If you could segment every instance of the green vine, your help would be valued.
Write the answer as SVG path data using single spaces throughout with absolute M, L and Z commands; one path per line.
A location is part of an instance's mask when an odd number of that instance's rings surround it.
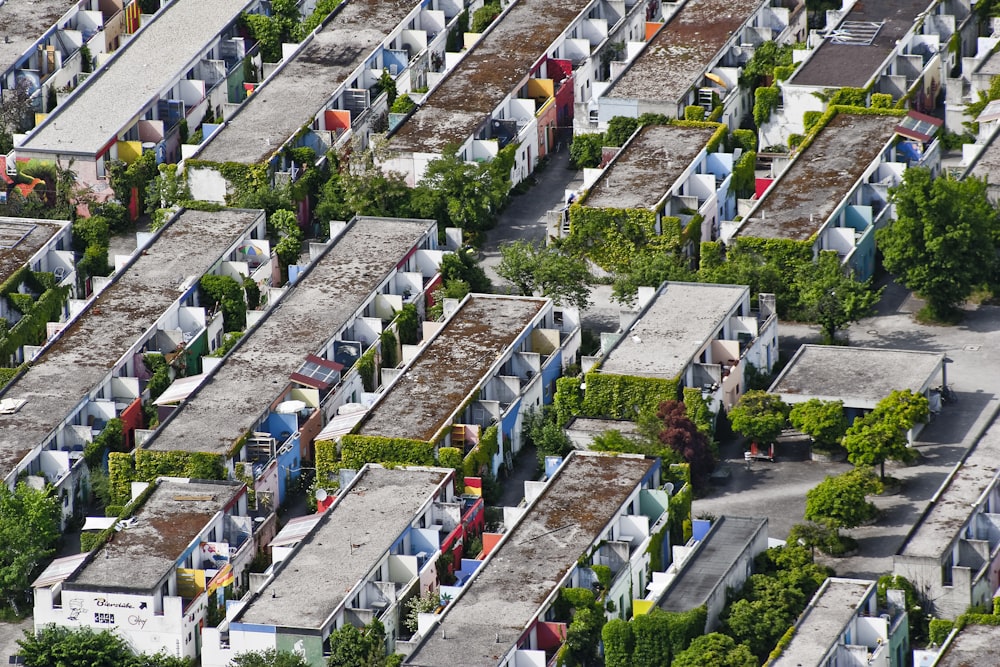
M 377 387 L 375 379 L 376 375 L 375 353 L 375 349 L 373 348 L 367 351 L 360 357 L 356 363 L 357 370 L 362 380 L 363 385 L 365 392 L 373 392 Z
M 366 463 L 374 463 L 408 465 L 433 465 L 435 461 L 434 444 L 413 439 L 347 434 L 341 440 L 341 463 L 346 468 L 359 469 Z
M 617 419 L 636 419 L 638 415 L 655 413 L 660 403 L 664 401 L 677 399 L 680 383 L 679 378 L 668 380 L 655 378 L 608 374 L 597 372 L 591 372 L 586 375 L 586 389 L 582 405 L 583 413 L 589 416 Z
M 396 336 L 392 330 L 387 329 L 382 332 L 379 337 L 380 342 L 382 365 L 383 368 L 394 368 L 398 365 L 399 361 L 398 345 Z
M 491 425 L 482 432 L 479 443 L 468 452 L 463 460 L 462 469 L 464 476 L 471 477 L 480 477 L 487 471 L 491 470 L 491 465 L 493 458 L 499 451 L 499 428 L 495 425 Z

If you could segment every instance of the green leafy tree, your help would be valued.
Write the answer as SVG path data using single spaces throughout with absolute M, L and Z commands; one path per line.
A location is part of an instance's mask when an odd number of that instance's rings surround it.
M 789 415 L 789 421 L 797 429 L 813 438 L 816 443 L 822 447 L 828 448 L 837 445 L 843 437 L 848 426 L 842 401 L 824 401 L 814 398 L 808 401 L 792 405 Z
M 352 625 L 348 624 L 330 634 L 330 655 L 327 663 L 328 667 L 386 667 L 385 631 L 382 624 L 377 618 L 372 620 L 370 624 L 360 629 Z
M 433 613 L 441 604 L 441 599 L 439 591 L 435 590 L 429 590 L 422 595 L 412 597 L 407 600 L 406 605 L 406 616 L 404 620 L 404 625 L 411 633 L 415 633 L 418 628 L 419 619 L 418 618 L 420 613 Z
M 555 456 L 566 457 L 573 448 L 572 443 L 562 428 L 557 422 L 555 412 L 549 408 L 544 410 L 529 413 L 524 421 L 523 428 L 531 442 L 536 447 L 539 463 L 544 464 L 545 456 Z
M 209 308 L 216 307 L 221 309 L 224 319 L 224 328 L 226 332 L 242 331 L 246 326 L 246 315 L 247 305 L 245 299 L 245 293 L 241 283 L 229 276 L 209 274 L 202 277 L 199 282 L 201 304 Z
M 823 523 L 831 523 L 837 527 L 852 528 L 874 519 L 879 512 L 872 503 L 866 501 L 866 497 L 881 492 L 882 486 L 878 479 L 869 468 L 858 468 L 836 476 L 828 476 L 821 482 L 807 492 L 805 520 Z
M 623 116 L 617 116 L 608 121 L 608 127 L 605 133 L 605 145 L 615 147 L 623 146 L 640 125 L 639 119 Z
M 443 256 L 440 267 L 440 271 L 444 282 L 461 281 L 467 284 L 472 292 L 479 293 L 492 293 L 493 286 L 488 276 L 479 264 L 471 251 L 461 250 Z
M 382 74 L 381 74 L 376 86 L 379 90 L 386 93 L 388 106 L 392 107 L 397 97 L 397 88 L 395 80 L 387 68 L 383 68 Z
M 843 444 L 848 453 L 848 461 L 857 466 L 880 466 L 880 480 L 885 480 L 884 464 L 887 459 L 911 463 L 917 456 L 916 451 L 908 446 L 907 432 L 918 423 L 925 421 L 929 415 L 929 404 L 926 397 L 910 390 L 897 390 L 878 403 L 873 411 L 857 419 L 845 434 Z
M 34 489 L 20 481 L 12 492 L 6 484 L 0 484 L 0 543 L 3 547 L 0 551 L 0 604 L 9 605 L 17 612 L 29 601 L 32 579 L 46 559 L 53 554 L 60 535 L 61 504 L 50 486 L 43 490 Z
M 686 650 L 676 655 L 671 663 L 671 667 L 757 667 L 758 663 L 756 658 L 747 646 L 743 644 L 737 644 L 733 638 L 720 633 L 711 633 L 696 638 Z
M 569 147 L 569 155 L 571 166 L 576 169 L 591 168 L 598 167 L 602 160 L 602 150 L 605 143 L 605 135 L 601 133 L 587 133 L 575 135 Z
M 816 262 L 803 264 L 795 278 L 799 298 L 798 311 L 802 319 L 820 324 L 824 342 L 828 344 L 835 342 L 837 332 L 848 324 L 871 315 L 885 288 L 873 290 L 870 281 L 859 282 L 845 272 L 835 251 L 822 251 Z
M 765 78 L 773 75 L 775 67 L 792 65 L 792 45 L 779 45 L 772 41 L 767 41 L 756 47 L 753 55 L 743 68 L 743 83 L 752 90 L 758 86 Z
M 639 287 L 657 287 L 666 280 L 688 282 L 696 280 L 696 274 L 690 269 L 690 260 L 678 252 L 662 251 L 641 251 L 630 259 L 626 271 L 616 273 L 612 287 L 612 298 L 622 304 L 633 304 Z
M 298 263 L 302 250 L 303 234 L 294 213 L 290 210 L 282 209 L 275 212 L 269 216 L 268 221 L 269 236 L 276 240 L 275 253 L 282 265 L 286 267 Z
M 184 172 L 179 172 L 176 164 L 160 164 L 157 168 L 158 174 L 151 180 L 146 193 L 146 212 L 152 214 L 157 210 L 174 207 L 191 198 Z
M 26 630 L 22 639 L 18 640 L 19 652 L 27 667 L 130 667 L 141 664 L 127 647 L 122 638 L 107 630 L 98 632 L 88 627 L 74 629 L 62 626 L 49 625 L 42 628 L 37 635 L 31 631 Z
M 470 23 L 470 32 L 475 33 L 480 33 L 484 31 L 503 10 L 499 2 L 487 2 L 480 8 L 473 12 Z
M 557 304 L 569 304 L 585 310 L 589 305 L 590 288 L 587 284 L 591 276 L 584 261 L 564 254 L 556 248 L 536 245 L 527 240 L 519 240 L 500 246 L 501 260 L 496 273 L 512 284 L 522 295 L 529 296 L 539 293 L 550 298 Z
M 488 165 L 461 161 L 454 146 L 450 147 L 438 158 L 429 162 L 422 178 L 412 195 L 411 205 L 416 215 L 437 220 L 444 226 L 457 227 L 474 234 L 490 229 L 495 225 L 496 195 L 494 191 L 493 175 Z
M 729 412 L 729 419 L 733 428 L 754 441 L 765 444 L 773 442 L 780 434 L 788 419 L 789 407 L 777 395 L 758 390 L 752 390 L 746 392 Z
M 463 280 L 447 280 L 443 286 L 433 292 L 434 305 L 429 308 L 427 312 L 427 319 L 434 322 L 443 316 L 445 299 L 452 299 L 461 300 L 471 291 L 468 283 Z
M 885 267 L 899 278 L 900 282 L 927 300 L 925 315 L 936 320 L 954 320 L 959 313 L 958 307 L 975 288 L 994 278 L 997 265 L 997 231 L 1000 227 L 1000 215 L 987 198 L 987 184 L 984 180 L 973 177 L 957 180 L 944 177 L 933 179 L 929 169 L 917 168 L 906 170 L 902 184 L 890 190 L 897 212 L 897 218 L 875 234 L 883 254 Z
M 229 667 L 309 667 L 309 663 L 303 658 L 295 653 L 284 651 L 278 651 L 274 649 L 265 649 L 265 650 L 245 652 L 237 654 L 230 662 Z

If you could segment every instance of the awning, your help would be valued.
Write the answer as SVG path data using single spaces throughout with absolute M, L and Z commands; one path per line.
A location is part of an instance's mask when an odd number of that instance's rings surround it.
M 167 405 L 177 403 L 186 399 L 197 389 L 207 376 L 207 374 L 200 374 L 176 379 L 154 402 L 155 405 Z
M 291 546 L 299 542 L 306 537 L 309 533 L 319 522 L 324 514 L 315 514 L 291 519 L 274 538 L 270 543 L 271 547 Z
M 908 113 L 895 128 L 895 132 L 905 137 L 927 143 L 932 139 L 943 124 L 943 120 L 911 110 Z
M 117 521 L 117 517 L 87 517 L 84 525 L 82 529 L 84 531 L 92 530 L 99 531 L 103 531 L 113 526 Z
M 71 556 L 53 560 L 37 578 L 32 585 L 35 588 L 50 587 L 70 577 L 87 557 L 90 552 L 85 552 Z

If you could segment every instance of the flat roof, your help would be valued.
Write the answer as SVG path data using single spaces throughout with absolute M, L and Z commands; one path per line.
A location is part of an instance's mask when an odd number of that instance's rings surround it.
M 995 420 L 985 432 L 965 459 L 956 466 L 956 470 L 945 488 L 938 492 L 936 500 L 930 504 L 922 517 L 912 529 L 896 555 L 911 558 L 942 558 L 944 554 L 950 552 L 955 540 L 975 509 L 975 505 L 984 492 L 996 484 L 998 473 L 997 462 L 1000 458 L 1000 425 Z
M 841 634 L 875 587 L 876 582 L 872 581 L 831 577 L 827 579 L 798 620 L 791 640 L 774 663 L 774 667 L 796 667 L 806 665 L 820 665 L 830 649 L 838 643 Z
M 653 468 L 655 461 L 632 455 L 613 456 L 574 451 L 513 528 L 509 531 L 455 600 L 446 608 L 439 628 L 435 628 L 406 660 L 404 664 L 431 667 L 454 665 L 457 655 L 465 665 L 495 665 L 512 648 L 566 574 L 577 565 L 577 561 L 615 518 L 630 495 Z
M 216 514 L 224 510 L 244 488 L 243 482 L 193 480 L 188 482 L 162 480 L 132 517 L 136 520 L 127 528 L 118 532 L 92 555 L 92 559 L 66 581 L 67 589 L 84 589 L 95 587 L 147 591 L 156 588 L 175 566 L 178 559 L 195 538 L 206 528 Z
M 766 530 L 768 519 L 730 516 L 724 516 L 718 518 L 696 551 L 686 561 L 657 604 L 662 610 L 676 612 L 689 611 L 707 603 L 710 596 L 726 579 L 727 575 L 759 531 Z
M 265 161 L 305 124 L 311 122 L 336 90 L 418 5 L 416 0 L 350 0 L 341 5 L 327 25 L 278 70 L 264 81 L 225 125 L 214 133 L 196 158 L 208 161 L 252 163 Z
M 390 149 L 399 152 L 438 153 L 450 144 L 461 144 L 479 128 L 496 108 L 528 74 L 532 65 L 545 56 L 549 48 L 577 17 L 596 0 L 519 0 L 506 10 L 506 14 L 487 31 L 481 39 L 429 94 L 416 112 L 397 129 L 390 142 Z
M 241 12 L 256 0 L 173 0 L 119 49 L 109 62 L 87 80 L 83 87 L 53 113 L 15 149 L 61 154 L 74 153 L 95 156 L 144 110 L 155 103 L 175 77 L 183 77 L 184 70 L 199 60 L 208 44 L 239 17 Z
M 930 7 L 937 4 L 938 0 L 879 0 L 874 2 L 857 2 L 833 32 L 834 37 L 826 39 L 809 58 L 806 63 L 795 72 L 788 83 L 792 85 L 863 88 L 878 72 L 881 66 L 895 49 L 898 40 L 902 39 L 914 24 L 918 16 Z M 867 44 L 870 32 L 858 31 L 854 24 L 882 23 L 874 38 Z
M 971 175 L 985 180 L 992 185 L 1000 185 L 1000 141 L 998 137 L 1000 133 L 1000 125 L 988 142 L 967 170 L 964 176 Z
M 361 423 L 360 434 L 430 441 L 482 380 L 493 364 L 523 332 L 549 300 L 542 298 L 471 294 L 419 355 L 371 409 Z
M 639 434 L 638 424 L 634 421 L 584 417 L 576 416 L 571 419 L 564 428 L 565 432 L 583 435 L 588 434 L 598 436 L 613 430 L 626 437 Z
M 683 372 L 699 349 L 727 319 L 734 308 L 749 291 L 748 286 L 673 282 L 663 284 L 652 300 L 632 325 L 619 339 L 600 364 L 600 373 L 609 374 L 674 379 Z
M 0 71 L 5 71 L 15 65 L 37 41 L 69 11 L 78 4 L 80 0 L 34 0 L 27 2 L 20 0 L 9 0 L 0 5 L 0 44 Z
M 4 281 L 22 267 L 47 243 L 69 223 L 65 221 L 30 219 L 0 216 L 0 282 Z
M 392 470 L 370 466 L 324 515 L 316 527 L 284 562 L 281 568 L 235 619 L 235 623 L 258 624 L 284 627 L 319 629 L 358 582 L 374 568 L 394 543 L 413 522 L 421 508 L 434 498 L 451 471 L 407 468 Z
M 726 45 L 733 35 L 767 0 L 689 0 L 667 22 L 605 93 L 604 97 L 615 99 L 634 99 L 661 102 L 679 102 L 693 86 L 699 83 L 698 78 L 708 67 L 713 59 Z
M 805 344 L 801 346 L 769 389 L 771 393 L 829 400 L 842 400 L 846 403 L 855 402 L 876 403 L 898 389 L 922 392 L 928 382 L 942 367 L 944 354 L 920 351 Z
M 587 207 L 627 209 L 653 209 L 706 146 L 716 130 L 705 127 L 688 127 L 673 125 L 647 125 L 625 145 L 596 181 L 582 203 Z
M 321 349 L 365 303 L 410 251 L 424 239 L 434 225 L 434 221 L 365 217 L 356 220 L 279 302 L 257 328 L 246 336 L 219 367 L 145 446 L 155 450 L 182 450 L 225 454 L 277 397 L 309 355 Z
M 839 113 L 822 128 L 811 144 L 801 151 L 753 208 L 735 235 L 758 238 L 780 238 L 805 242 L 816 235 L 872 162 L 878 158 L 900 121 L 899 116 L 881 115 L 856 115 Z
M 128 350 L 185 291 L 181 283 L 189 278 L 199 278 L 213 266 L 238 237 L 262 215 L 261 211 L 227 210 L 212 212 L 185 210 L 121 273 L 29 368 L 27 372 L 4 389 L 2 398 L 22 399 L 27 402 L 14 414 L 0 415 L 0 469 L 4 476 L 59 425 L 90 391 L 94 389 Z
M 998 631 L 996 626 L 967 624 L 956 635 L 935 664 L 935 667 L 985 667 L 992 664 L 996 665 Z

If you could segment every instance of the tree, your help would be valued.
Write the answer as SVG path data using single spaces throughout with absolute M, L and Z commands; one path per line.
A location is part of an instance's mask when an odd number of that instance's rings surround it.
M 63 626 L 47 625 L 36 634 L 26 629 L 23 638 L 18 640 L 21 655 L 27 667 L 191 667 L 191 661 L 162 653 L 133 655 L 123 639 L 109 630 L 96 631 L 88 627 L 70 628 Z M 271 667 L 275 663 L 266 663 Z
M 244 290 L 241 284 L 229 276 L 206 274 L 199 280 L 200 301 L 205 307 L 222 309 L 224 319 L 223 323 L 225 332 L 242 331 L 246 326 L 246 313 L 247 307 Z
M 284 651 L 278 651 L 274 649 L 264 649 L 266 650 L 238 653 L 231 661 L 229 667 L 309 667 L 309 663 L 303 658 L 295 653 Z
M 598 167 L 601 163 L 605 137 L 603 133 L 587 133 L 575 135 L 570 143 L 569 152 L 570 163 L 573 168 L 578 169 Z
M 333 632 L 329 637 L 330 653 L 327 664 L 330 667 L 385 667 L 386 661 L 385 634 L 383 625 L 376 617 L 370 624 L 360 629 L 350 624 L 346 624 L 341 628 Z
M 0 604 L 8 605 L 18 613 L 21 604 L 27 604 L 30 596 L 32 578 L 44 561 L 55 552 L 55 546 L 60 536 L 61 505 L 50 486 L 42 490 L 34 489 L 20 481 L 12 492 L 6 484 L 0 484 L 0 543 L 3 547 L 0 551 Z
M 829 448 L 838 444 L 845 434 L 848 425 L 844 410 L 842 401 L 824 401 L 814 398 L 803 403 L 799 403 L 792 406 L 789 415 L 789 421 L 795 428 L 808 435 L 822 448 Z
M 820 324 L 824 343 L 831 344 L 835 342 L 837 332 L 846 325 L 872 314 L 885 288 L 872 290 L 870 281 L 858 282 L 842 268 L 839 256 L 835 251 L 822 251 L 817 261 L 803 264 L 795 277 L 796 288 L 798 293 L 798 309 L 800 318 Z
M 286 267 L 298 263 L 302 250 L 303 234 L 294 213 L 290 210 L 282 209 L 275 212 L 268 217 L 268 228 L 269 236 L 276 241 L 275 252 L 282 266 Z
M 848 461 L 857 466 L 880 466 L 880 480 L 885 481 L 884 464 L 886 460 L 895 460 L 903 462 L 913 461 L 918 455 L 916 451 L 908 446 L 908 431 L 929 416 L 929 404 L 926 397 L 908 390 L 901 391 L 897 390 L 878 403 L 873 411 L 856 419 L 845 435 L 843 444 L 848 453 Z
M 590 289 L 587 283 L 591 277 L 584 261 L 564 254 L 556 248 L 536 245 L 526 240 L 519 240 L 500 246 L 501 260 L 496 273 L 511 283 L 522 295 L 530 296 L 538 292 L 554 301 L 557 305 L 568 304 L 584 309 L 590 305 Z
M 437 220 L 444 226 L 458 227 L 469 233 L 478 234 L 493 227 L 495 223 L 496 197 L 494 190 L 493 175 L 488 165 L 463 161 L 458 155 L 455 147 L 448 147 L 442 156 L 429 162 L 423 176 L 412 194 L 411 205 L 416 215 Z
M 774 441 L 780 434 L 788 419 L 789 407 L 776 395 L 760 390 L 752 390 L 746 392 L 729 412 L 729 419 L 733 428 L 754 441 L 766 444 Z
M 686 650 L 676 655 L 671 663 L 671 667 L 756 667 L 758 663 L 756 658 L 747 646 L 743 644 L 737 644 L 735 640 L 728 636 L 720 633 L 712 633 L 696 638 Z
M 707 485 L 709 476 L 715 466 L 715 461 L 708 438 L 687 415 L 685 404 L 675 400 L 661 402 L 656 415 L 663 423 L 663 428 L 659 434 L 659 440 L 682 458 L 685 462 L 689 463 L 692 483 L 695 488 L 703 488 Z
M 502 11 L 501 3 L 497 2 L 487 2 L 481 7 L 473 12 L 470 22 L 470 32 L 475 33 L 482 33 Z
M 612 298 L 620 303 L 631 305 L 634 301 L 639 287 L 657 287 L 665 281 L 696 281 L 696 275 L 689 266 L 689 259 L 679 253 L 667 251 L 641 251 L 630 259 L 627 271 L 616 273 L 612 288 Z
M 876 233 L 877 242 L 883 253 L 885 267 L 899 278 L 900 282 L 926 299 L 925 316 L 938 320 L 953 320 L 958 314 L 958 307 L 976 287 L 992 279 L 997 266 L 996 231 L 1000 226 L 1000 215 L 987 198 L 987 185 L 985 180 L 973 177 L 956 180 L 945 177 L 934 179 L 927 168 L 907 169 L 900 185 L 890 190 L 898 218 Z
M 161 164 L 156 167 L 158 172 L 149 184 L 146 194 L 146 205 L 147 213 L 152 214 L 159 209 L 165 209 L 174 207 L 191 198 L 184 172 L 178 172 L 177 164 Z
M 640 125 L 639 120 L 634 118 L 623 116 L 616 116 L 609 121 L 607 129 L 605 133 L 605 145 L 613 147 L 623 146 Z
M 872 503 L 866 501 L 866 496 L 881 492 L 882 486 L 870 468 L 858 468 L 836 476 L 829 476 L 807 492 L 805 516 L 806 520 L 821 523 L 829 522 L 838 527 L 853 528 L 873 519 L 877 516 L 878 510 Z
M 32 82 L 26 78 L 20 78 L 12 88 L 4 89 L 0 95 L 0 152 L 7 154 L 13 149 L 13 134 L 26 130 L 33 110 L 32 101 Z
M 385 92 L 387 96 L 387 105 L 391 108 L 397 97 L 397 88 L 395 80 L 387 68 L 384 68 L 377 83 L 376 88 L 383 92 Z
M 476 260 L 472 252 L 464 249 L 443 256 L 440 267 L 440 271 L 444 282 L 461 281 L 467 284 L 470 291 L 477 293 L 492 293 L 493 286 L 488 276 Z

